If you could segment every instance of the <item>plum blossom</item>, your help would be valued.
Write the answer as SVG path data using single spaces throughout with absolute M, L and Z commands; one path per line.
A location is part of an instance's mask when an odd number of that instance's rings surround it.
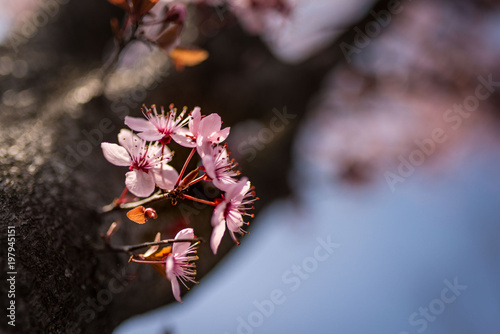
M 188 126 L 189 130 L 185 134 L 188 144 L 182 146 L 196 148 L 197 147 L 200 156 L 202 148 L 206 145 L 216 145 L 224 141 L 228 137 L 230 130 L 229 126 L 221 130 L 221 125 L 222 123 L 221 118 L 218 114 L 214 113 L 202 118 L 199 106 L 195 107 L 190 116 Z
M 196 134 L 196 144 L 199 153 L 202 147 L 207 144 L 212 145 L 216 145 L 224 141 L 228 136 L 230 132 L 230 127 L 227 127 L 221 130 L 222 121 L 220 115 L 213 113 L 199 120 L 198 130 Z
M 165 262 L 165 271 L 167 279 L 171 281 L 173 295 L 177 301 L 182 303 L 180 295 L 180 291 L 179 280 L 185 286 L 186 286 L 185 282 L 197 283 L 194 278 L 196 274 L 195 265 L 193 262 L 198 259 L 197 252 L 197 243 L 192 244 L 189 242 L 175 242 L 172 247 L 172 252 L 167 255 Z M 195 237 L 194 232 L 192 228 L 185 228 L 177 233 L 174 239 L 194 239 Z
M 170 254 L 172 250 L 172 246 L 169 246 L 160 248 L 159 245 L 154 245 L 149 247 L 147 251 L 143 254 L 133 255 L 130 259 L 131 262 L 141 263 L 145 263 L 150 265 L 159 273 L 166 279 L 165 267 L 165 263 L 166 257 Z M 162 233 L 158 232 L 155 237 L 154 242 L 161 242 L 161 234 Z
M 125 184 L 129 191 L 136 196 L 141 197 L 146 197 L 152 194 L 156 185 L 165 190 L 172 190 L 178 177 L 177 171 L 167 164 L 172 158 L 172 154 L 168 148 L 157 144 L 148 144 L 130 131 L 123 128 L 118 135 L 119 145 L 112 143 L 103 142 L 101 146 L 105 158 L 111 163 L 118 166 L 129 166 L 130 171 L 126 173 L 126 177 Z
M 161 109 L 161 113 L 159 114 L 154 104 L 151 109 L 146 109 L 143 113 L 146 119 L 130 117 L 129 116 L 125 117 L 125 124 L 133 130 L 138 132 L 139 137 L 147 141 L 159 141 L 162 145 L 166 145 L 172 139 L 180 145 L 186 147 L 191 147 L 187 136 L 188 130 L 184 127 L 189 121 L 189 117 L 184 119 L 185 109 L 177 116 L 177 111 L 171 104 L 171 108 L 166 114 L 163 106 Z
M 238 181 L 234 178 L 240 174 L 232 169 L 235 167 L 234 161 L 230 160 L 229 155 L 225 147 L 219 146 L 203 145 L 201 155 L 203 165 L 206 173 L 212 180 L 213 184 L 219 189 L 224 191 L 229 186 L 237 182 Z
M 200 110 L 202 109 L 199 107 L 195 107 L 191 113 L 189 117 L 188 126 L 189 130 L 185 132 L 184 131 L 185 140 L 184 138 L 185 142 L 182 146 L 192 148 L 196 147 L 196 143 L 199 130 L 199 126 L 202 118 Z
M 182 303 L 180 295 L 180 289 L 179 280 L 183 285 L 187 287 L 185 282 L 197 283 L 194 278 L 196 274 L 195 265 L 194 261 L 198 260 L 197 252 L 198 242 L 192 244 L 190 241 L 181 242 L 173 242 L 171 246 L 160 248 L 158 244 L 151 246 L 144 254 L 134 255 L 131 257 L 130 261 L 138 263 L 145 263 L 150 265 L 171 282 L 173 294 L 176 300 Z M 184 239 L 190 240 L 195 238 L 194 232 L 192 228 L 185 228 L 177 233 L 175 240 Z M 158 231 L 154 240 L 156 242 L 161 242 L 161 235 Z
M 254 202 L 254 193 L 251 189 L 251 185 L 247 178 L 245 177 L 238 181 L 238 182 L 228 186 L 225 194 L 219 204 L 215 207 L 211 221 L 213 228 L 210 242 L 213 253 L 216 254 L 216 253 L 226 229 L 226 225 L 233 240 L 239 245 L 239 242 L 236 238 L 235 233 L 245 234 L 245 231 L 241 228 L 245 222 L 243 220 L 243 215 L 253 217 L 253 214 L 248 214 L 247 211 L 254 207 L 247 207 Z

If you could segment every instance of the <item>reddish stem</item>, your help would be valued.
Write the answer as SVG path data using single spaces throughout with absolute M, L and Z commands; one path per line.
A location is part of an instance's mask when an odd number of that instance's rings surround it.
M 190 153 L 184 164 L 184 165 L 180 173 L 174 188 L 176 188 L 179 184 L 186 169 L 188 165 L 196 150 L 196 148 L 193 148 Z
M 138 260 L 134 258 L 133 257 L 130 261 L 137 263 L 153 264 L 157 263 L 158 264 L 165 264 L 165 261 L 156 261 L 152 260 L 154 261 L 142 260 Z
M 205 177 L 205 175 L 203 175 L 194 180 L 190 182 L 187 186 L 190 186 L 204 179 Z
M 188 195 L 184 194 L 180 194 L 180 197 L 197 202 L 213 206 L 216 206 L 217 204 L 218 203 L 208 201 L 206 200 L 201 199 Z
M 116 204 L 121 204 L 125 202 L 125 196 L 126 196 L 128 192 L 128 188 L 126 187 L 125 187 L 120 196 L 116 201 Z

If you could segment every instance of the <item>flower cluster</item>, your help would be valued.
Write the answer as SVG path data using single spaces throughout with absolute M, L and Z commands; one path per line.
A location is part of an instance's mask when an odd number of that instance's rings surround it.
M 142 108 L 144 118 L 125 117 L 125 124 L 131 129 L 122 129 L 118 135 L 118 144 L 103 142 L 101 145 L 104 157 L 111 163 L 118 166 L 128 167 L 125 177 L 125 189 L 121 197 L 113 202 L 111 209 L 131 209 L 126 215 L 136 223 L 143 224 L 150 218 L 158 218 L 155 210 L 142 206 L 150 202 L 166 199 L 175 204 L 178 199 L 190 200 L 203 203 L 214 207 L 211 223 L 213 229 L 210 241 L 211 250 L 215 255 L 227 228 L 233 241 L 239 244 L 236 234 L 244 235 L 245 216 L 254 217 L 248 211 L 253 209 L 252 203 L 257 199 L 250 182 L 246 177 L 240 177 L 240 172 L 235 169 L 237 165 L 230 157 L 226 144 L 222 144 L 231 132 L 229 127 L 222 128 L 222 119 L 216 112 L 202 117 L 200 108 L 196 107 L 188 115 L 186 107 L 180 112 L 171 104 L 167 112 L 163 107 L 159 109 L 154 105 L 149 108 Z M 171 282 L 175 298 L 180 302 L 180 293 L 178 278 L 183 284 L 194 281 L 194 263 L 197 243 L 193 244 L 187 240 L 194 240 L 194 230 L 186 229 L 179 232 L 174 240 L 172 247 L 159 249 L 161 242 L 159 233 L 151 248 L 142 255 L 132 255 L 131 262 L 148 263 L 164 274 Z M 220 197 L 211 202 L 185 194 L 191 185 L 201 181 L 210 182 L 221 191 Z M 179 172 L 169 165 L 174 153 L 167 147 L 173 143 L 192 150 Z M 200 166 L 186 174 L 187 165 L 196 153 L 199 157 Z M 128 192 L 143 199 L 136 202 L 127 202 L 125 198 Z

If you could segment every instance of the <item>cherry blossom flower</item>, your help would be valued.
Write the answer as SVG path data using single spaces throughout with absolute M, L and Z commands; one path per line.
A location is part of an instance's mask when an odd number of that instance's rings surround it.
M 201 116 L 200 107 L 195 107 L 191 113 L 189 117 L 188 126 L 189 130 L 183 133 L 184 137 L 184 143 L 182 146 L 191 148 L 196 147 L 196 143 L 199 130 L 199 126 L 202 118 Z
M 129 262 L 144 263 L 151 265 L 153 268 L 165 278 L 166 278 L 165 267 L 165 262 L 166 258 L 172 251 L 172 246 L 168 246 L 160 248 L 159 245 L 154 245 L 149 247 L 147 251 L 143 254 L 134 255 L 130 258 Z M 159 242 L 161 239 L 161 234 L 162 233 L 158 232 L 155 237 L 154 242 Z
M 215 145 L 224 141 L 229 134 L 231 128 L 227 127 L 221 130 L 221 126 L 222 122 L 220 117 L 218 114 L 214 113 L 202 118 L 199 106 L 195 107 L 190 116 L 188 125 L 189 129 L 184 135 L 186 136 L 187 144 L 182 146 L 189 147 L 197 147 L 200 155 L 201 155 L 201 149 L 206 145 Z
M 180 145 L 186 147 L 190 147 L 190 141 L 187 136 L 188 130 L 184 127 L 189 121 L 189 117 L 184 119 L 185 109 L 177 116 L 177 110 L 171 105 L 171 109 L 166 113 L 162 106 L 160 115 L 158 112 L 154 104 L 151 109 L 147 109 L 143 113 L 147 120 L 141 118 L 125 117 L 125 124 L 133 130 L 137 131 L 139 137 L 147 141 L 159 141 L 162 145 L 166 145 L 172 139 Z
M 217 113 L 213 113 L 199 120 L 198 130 L 196 134 L 196 144 L 198 148 L 198 152 L 200 152 L 200 148 L 207 144 L 216 145 L 224 141 L 228 136 L 230 132 L 230 128 L 228 127 L 221 129 L 222 122 L 220 117 Z
M 168 148 L 157 144 L 148 144 L 130 131 L 122 128 L 118 136 L 119 145 L 112 143 L 103 142 L 101 146 L 105 158 L 111 163 L 118 166 L 129 166 L 130 171 L 126 173 L 126 177 L 125 184 L 129 191 L 136 196 L 141 197 L 146 197 L 152 194 L 156 185 L 165 190 L 172 190 L 178 177 L 177 171 L 166 163 L 171 160 L 172 154 Z
M 219 189 L 224 191 L 229 186 L 237 182 L 237 181 L 234 177 L 239 176 L 238 172 L 232 170 L 235 166 L 234 162 L 230 160 L 229 155 L 225 147 L 221 146 L 204 145 L 201 150 L 201 155 L 202 161 L 206 174 L 211 178 L 214 185 Z
M 240 243 L 236 238 L 235 233 L 245 234 L 245 231 L 241 228 L 245 223 L 243 220 L 243 215 L 253 217 L 253 214 L 248 214 L 246 211 L 254 208 L 247 206 L 255 201 L 254 197 L 255 195 L 253 191 L 251 191 L 251 185 L 247 178 L 244 177 L 236 183 L 228 186 L 225 194 L 219 204 L 215 207 L 211 221 L 213 228 L 210 242 L 213 253 L 216 254 L 216 253 L 226 229 L 226 225 L 233 240 L 238 244 Z
M 180 291 L 179 280 L 187 288 L 185 282 L 191 282 L 197 284 L 197 283 L 194 279 L 196 273 L 194 261 L 199 257 L 196 255 L 198 243 L 191 244 L 190 242 L 175 242 L 172 247 L 172 252 L 167 255 L 165 262 L 165 271 L 167 279 L 171 281 L 173 295 L 177 301 L 182 303 L 180 295 Z M 185 228 L 177 233 L 174 239 L 195 239 L 194 233 L 192 228 Z

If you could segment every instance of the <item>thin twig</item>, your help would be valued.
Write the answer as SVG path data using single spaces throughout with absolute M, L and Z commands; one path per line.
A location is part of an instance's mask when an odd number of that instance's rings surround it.
M 196 239 L 167 239 L 158 241 L 141 243 L 141 244 L 130 245 L 120 246 L 113 246 L 109 244 L 108 245 L 108 246 L 111 250 L 127 252 L 128 253 L 133 251 L 139 249 L 152 246 L 161 245 L 166 245 L 171 244 L 177 242 L 200 242 L 203 240 L 199 238 L 194 238 Z
M 138 201 L 125 203 L 117 203 L 116 201 L 105 206 L 101 209 L 101 213 L 107 213 L 118 210 L 127 209 L 132 209 L 141 205 L 144 205 L 159 201 L 167 198 L 171 198 L 172 194 L 170 191 L 165 193 L 158 192 L 147 198 Z

